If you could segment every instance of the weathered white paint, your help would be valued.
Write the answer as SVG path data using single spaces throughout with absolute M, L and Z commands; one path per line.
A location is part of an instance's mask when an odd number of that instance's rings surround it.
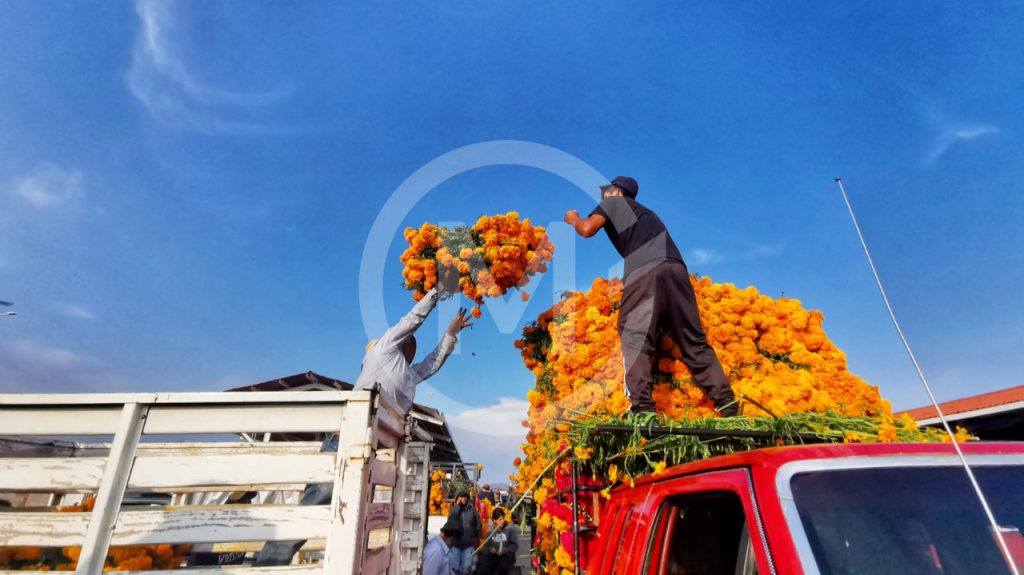
M 373 445 L 374 430 L 370 414 L 371 401 L 368 397 L 366 401 L 350 401 L 341 424 L 339 437 L 343 443 L 339 445 L 337 464 L 339 471 L 335 481 L 330 509 L 332 519 L 327 537 L 324 566 L 325 573 L 349 574 L 359 572 L 365 550 L 365 535 L 363 529 L 363 521 L 368 497 L 366 488 L 369 469 L 367 464 Z
M 128 489 L 179 491 L 183 488 L 227 486 L 298 488 L 310 483 L 333 483 L 335 458 L 333 454 L 316 452 L 309 455 L 263 454 L 137 457 L 128 482 Z M 107 462 L 107 458 L 90 457 L 86 458 L 0 458 L 0 491 L 43 491 L 92 493 L 97 490 Z M 379 477 L 387 477 L 386 470 L 377 473 Z
M 123 406 L 121 416 L 97 493 L 95 507 L 89 518 L 76 571 L 78 573 L 88 575 L 102 572 L 107 554 L 107 550 L 128 481 L 136 447 L 139 442 L 148 407 L 138 403 L 127 403 Z
M 127 403 L 156 404 L 237 404 L 332 403 L 345 403 L 351 400 L 370 401 L 371 391 L 281 391 L 279 392 L 204 392 L 136 393 L 38 394 L 0 394 L 0 408 L 11 406 L 69 406 L 104 405 L 118 408 Z
M 397 456 L 407 430 L 401 412 L 370 392 L 323 392 L 49 395 L 0 395 L 0 433 L 24 435 L 115 435 L 113 444 L 76 445 L 74 453 L 88 458 L 0 458 L 0 490 L 100 493 L 93 513 L 66 513 L 15 511 L 0 514 L 0 546 L 84 546 L 79 572 L 97 572 L 108 546 L 190 542 L 195 544 L 258 546 L 264 541 L 306 539 L 310 549 L 325 549 L 325 564 L 295 568 L 202 569 L 189 571 L 197 575 L 267 573 L 382 573 L 391 565 L 397 533 L 393 532 L 395 504 L 402 510 L 402 496 L 397 492 L 393 501 L 371 501 L 375 490 L 367 488 L 370 479 L 389 488 L 397 482 Z M 329 506 L 232 505 L 118 511 L 125 489 L 183 492 L 268 490 L 284 487 L 299 492 L 305 484 L 334 482 L 334 496 Z M 320 454 L 318 443 L 139 443 L 139 434 L 192 434 L 296 432 L 341 432 L 338 454 Z
M 335 455 L 331 453 L 318 453 L 307 455 L 248 454 L 217 456 L 178 456 L 138 457 L 129 482 L 130 489 L 142 488 L 173 490 L 182 487 L 245 485 L 249 486 L 289 484 L 332 483 L 334 478 Z
M 121 413 L 121 406 L 101 407 L 82 407 L 68 406 L 45 410 L 19 406 L 10 407 L 0 404 L 0 435 L 111 435 L 116 432 Z
M 210 543 L 240 541 L 264 541 L 325 538 L 330 517 L 328 506 L 219 506 L 212 508 L 184 508 L 176 510 L 121 511 L 111 539 L 111 545 L 134 545 L 191 542 L 196 543 Z M 90 513 L 0 513 L 0 546 L 71 546 L 81 544 L 89 525 Z
M 107 460 L 106 458 L 69 458 L 61 457 L 47 458 L 43 457 L 23 458 L 0 458 L 0 492 L 37 491 L 95 492 L 100 483 Z
M 320 432 L 331 429 L 335 429 L 344 409 L 344 404 L 335 405 L 298 404 L 280 406 L 238 405 L 228 406 L 208 405 L 186 406 L 152 406 L 145 430 L 146 434 L 235 433 L 256 430 L 275 433 L 280 432 Z

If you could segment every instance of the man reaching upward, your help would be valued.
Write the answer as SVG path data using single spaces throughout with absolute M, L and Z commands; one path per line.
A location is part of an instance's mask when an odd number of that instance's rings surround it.
M 461 330 L 472 325 L 467 318 L 467 309 L 461 309 L 452 321 L 439 345 L 421 361 L 414 364 L 417 344 L 414 334 L 433 310 L 444 293 L 457 291 L 458 275 L 448 272 L 441 277 L 442 285 L 433 288 L 395 325 L 391 327 L 378 339 L 370 342 L 365 353 L 360 373 L 354 389 L 370 389 L 378 383 L 382 393 L 407 414 L 413 405 L 417 386 L 437 372 L 454 349 Z
M 730 384 L 713 349 L 708 345 L 698 312 L 694 291 L 683 258 L 661 219 L 652 211 L 635 200 L 639 186 L 633 178 L 620 176 L 602 188 L 602 201 L 585 220 L 574 210 L 569 210 L 563 219 L 583 237 L 590 238 L 602 228 L 625 262 L 624 287 L 618 321 L 624 365 L 626 394 L 631 402 L 631 413 L 652 412 L 656 409 L 651 393 L 657 337 L 664 330 L 681 349 L 683 360 L 690 370 L 694 381 L 712 401 L 722 416 L 735 416 L 739 412 Z

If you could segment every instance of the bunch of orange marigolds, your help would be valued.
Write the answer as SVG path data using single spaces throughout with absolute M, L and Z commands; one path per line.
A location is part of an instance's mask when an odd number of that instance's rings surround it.
M 502 215 L 481 216 L 472 227 L 462 226 L 450 229 L 425 222 L 419 229 L 409 228 L 404 231 L 404 236 L 409 245 L 402 255 L 404 287 L 414 292 L 413 297 L 418 301 L 436 285 L 443 273 L 458 273 L 460 292 L 478 305 L 471 312 L 478 318 L 485 297 L 501 297 L 511 289 L 520 289 L 522 298 L 526 300 L 530 294 L 521 290 L 535 274 L 544 272 L 552 258 L 554 249 L 543 227 L 533 225 L 529 219 L 521 219 L 517 211 Z
M 448 499 L 445 488 L 446 472 L 442 469 L 437 469 L 432 474 L 430 480 L 429 505 L 429 514 L 449 516 L 451 503 Z
M 831 412 L 844 416 L 875 416 L 881 419 L 880 429 L 870 440 L 896 441 L 897 430 L 914 423 L 892 419 L 890 404 L 880 396 L 879 391 L 848 371 L 844 353 L 825 337 L 822 312 L 805 310 L 796 299 L 767 297 L 751 286 L 745 289 L 691 277 L 705 331 L 738 397 L 747 396 L 777 415 L 813 412 Z M 516 461 L 519 488 L 526 488 L 548 470 L 553 460 L 568 447 L 564 435 L 570 429 L 556 420 L 576 419 L 583 415 L 602 417 L 622 416 L 630 406 L 623 390 L 623 363 L 616 323 L 623 287 L 622 281 L 597 279 L 587 293 L 569 293 L 524 329 L 523 338 L 515 343 L 536 379 L 535 389 L 528 391 L 529 413 L 527 442 L 522 446 L 526 459 Z M 659 413 L 673 419 L 697 419 L 715 416 L 712 404 L 694 383 L 677 346 L 665 336 L 657 350 L 656 383 L 652 392 Z M 571 543 L 571 516 L 565 506 L 551 500 L 566 472 L 564 462 L 541 481 L 533 496 L 539 507 L 538 528 L 542 570 L 552 574 L 572 568 Z M 604 468 L 605 477 L 593 478 L 602 484 L 631 480 L 616 467 L 590 461 L 590 467 Z M 740 401 L 743 415 L 764 416 L 765 412 L 749 401 Z M 593 453 L 576 447 L 575 458 L 587 461 Z M 665 461 L 659 461 L 649 471 L 659 473 L 665 469 Z M 861 441 L 861 437 L 847 436 L 846 441 Z
M 159 570 L 176 570 L 183 562 L 191 550 L 191 545 L 162 545 L 118 546 L 109 548 L 104 567 L 105 572 Z M 23 571 L 76 571 L 82 547 L 62 547 L 57 554 L 37 547 L 0 548 L 0 569 L 9 569 Z M 91 511 L 95 502 L 95 497 L 89 497 L 82 504 L 60 507 L 55 510 L 61 512 L 82 512 Z

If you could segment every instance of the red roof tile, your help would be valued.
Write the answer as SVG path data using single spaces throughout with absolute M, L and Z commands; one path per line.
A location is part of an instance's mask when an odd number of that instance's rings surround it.
M 1015 387 L 950 401 L 939 404 L 943 412 L 947 416 L 1024 401 L 1024 385 Z M 934 406 L 929 405 L 922 407 L 916 408 L 894 414 L 899 417 L 905 412 L 916 420 L 930 419 L 938 416 Z

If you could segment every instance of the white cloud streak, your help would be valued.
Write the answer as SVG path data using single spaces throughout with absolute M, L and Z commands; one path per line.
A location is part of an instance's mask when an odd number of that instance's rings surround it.
M 61 314 L 72 318 L 86 320 L 94 320 L 99 317 L 93 312 L 79 305 L 67 303 L 56 303 L 55 306 L 56 310 Z
M 83 194 L 83 174 L 79 171 L 67 171 L 53 164 L 41 164 L 25 176 L 15 179 L 8 187 L 8 191 L 35 208 L 46 209 L 75 205 L 80 201 Z
M 999 132 L 997 127 L 989 125 L 967 125 L 969 126 L 946 127 L 942 129 L 940 134 L 936 139 L 929 154 L 926 156 L 925 163 L 930 165 L 936 162 L 956 145 L 960 143 L 969 142 L 981 137 L 995 134 Z
M 263 127 L 255 123 L 230 118 L 232 110 L 261 108 L 278 102 L 290 94 L 291 88 L 287 86 L 260 92 L 232 91 L 209 85 L 199 80 L 181 56 L 178 47 L 184 41 L 181 24 L 173 11 L 174 3 L 157 0 L 139 0 L 135 3 L 140 25 L 132 55 L 132 63 L 125 79 L 132 93 L 155 119 L 169 126 L 211 133 L 238 133 L 263 131 Z
M 763 258 L 779 257 L 785 253 L 785 244 L 781 242 L 776 244 L 756 244 L 742 251 L 727 253 L 708 248 L 696 248 L 687 253 L 684 258 L 689 265 L 708 265 L 734 261 L 746 261 Z
M 0 340 L 0 393 L 94 392 L 124 391 L 130 389 L 131 383 L 129 379 L 110 370 L 96 359 L 79 353 L 29 340 Z
M 688 257 L 686 258 L 687 262 L 697 265 L 701 265 L 715 263 L 721 261 L 722 257 L 717 253 L 714 250 L 701 248 L 697 248 L 692 250 Z

